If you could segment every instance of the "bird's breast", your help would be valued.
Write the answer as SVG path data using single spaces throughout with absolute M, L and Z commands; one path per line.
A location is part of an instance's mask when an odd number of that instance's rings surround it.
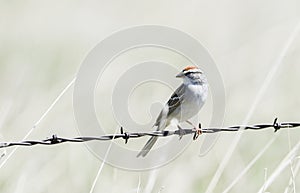
M 197 114 L 204 104 L 207 97 L 208 90 L 206 86 L 202 86 L 196 85 L 198 86 L 190 85 L 192 86 L 188 86 L 186 91 L 185 94 L 184 100 L 181 106 L 181 121 L 184 121 L 189 119 Z

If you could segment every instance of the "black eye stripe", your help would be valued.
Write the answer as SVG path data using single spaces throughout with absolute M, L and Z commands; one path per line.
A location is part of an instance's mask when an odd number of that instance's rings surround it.
M 190 75 L 192 73 L 197 73 L 198 75 L 198 73 L 201 74 L 203 73 L 201 72 L 188 72 L 184 73 L 186 75 Z
M 193 72 L 188 72 L 184 74 L 186 75 L 186 76 L 191 74 Z

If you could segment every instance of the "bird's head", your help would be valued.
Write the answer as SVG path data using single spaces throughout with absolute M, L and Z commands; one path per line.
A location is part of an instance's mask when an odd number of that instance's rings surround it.
M 189 83 L 196 84 L 200 84 L 207 83 L 207 81 L 206 77 L 203 72 L 198 67 L 194 66 L 188 66 L 182 70 L 178 75 L 175 76 L 178 78 L 183 78 L 184 83 L 187 84 L 191 84 Z

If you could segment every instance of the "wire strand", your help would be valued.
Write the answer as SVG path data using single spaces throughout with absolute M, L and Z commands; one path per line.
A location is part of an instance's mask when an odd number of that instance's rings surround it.
M 199 134 L 199 130 L 193 129 L 163 130 L 165 131 L 140 132 L 125 132 L 121 126 L 119 134 L 110 134 L 99 136 L 82 136 L 71 138 L 67 138 L 59 137 L 56 135 L 52 135 L 52 137 L 42 140 L 25 140 L 18 142 L 0 142 L 0 148 L 5 148 L 13 146 L 23 146 L 46 145 L 54 145 L 63 143 L 67 142 L 76 143 L 92 141 L 101 141 L 117 139 L 121 138 L 127 143 L 129 139 L 142 137 L 147 136 L 165 137 L 173 135 L 177 135 L 181 137 L 185 135 L 193 134 L 194 135 L 193 139 L 196 140 Z M 200 133 L 209 134 L 221 132 L 234 132 L 244 130 L 258 130 L 270 128 L 273 128 L 276 133 L 279 129 L 300 127 L 300 123 L 294 122 L 285 122 L 279 123 L 277 117 L 272 124 L 267 124 L 242 125 L 235 125 L 235 126 L 216 128 L 218 127 L 206 128 L 201 129 L 201 125 L 199 123 Z

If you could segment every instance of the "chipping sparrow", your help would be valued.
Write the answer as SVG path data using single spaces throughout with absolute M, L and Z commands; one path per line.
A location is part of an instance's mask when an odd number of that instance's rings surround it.
M 176 90 L 172 95 L 165 106 L 160 113 L 158 117 L 154 126 L 157 126 L 157 131 L 165 130 L 164 129 L 171 124 L 171 125 L 175 125 L 181 130 L 179 123 L 183 122 L 187 122 L 188 124 L 193 125 L 188 119 L 196 115 L 204 104 L 208 94 L 208 83 L 206 77 L 202 71 L 198 67 L 192 66 L 188 66 L 181 71 L 176 77 L 178 78 L 182 78 L 183 82 Z M 142 156 L 145 157 L 153 146 L 156 141 L 157 141 L 158 137 L 152 136 L 147 142 L 143 148 L 136 157 Z M 194 126 L 195 129 L 201 132 L 198 128 Z

